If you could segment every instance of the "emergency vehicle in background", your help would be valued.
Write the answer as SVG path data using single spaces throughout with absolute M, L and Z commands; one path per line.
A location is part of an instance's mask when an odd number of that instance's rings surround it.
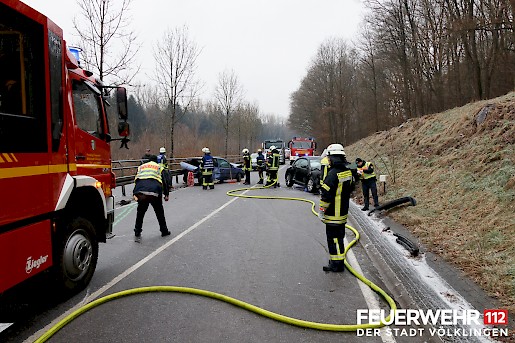
M 60 290 L 79 290 L 89 283 L 95 270 L 98 256 L 98 244 L 111 236 L 114 217 L 114 201 L 112 190 L 115 186 L 115 176 L 111 168 L 110 135 L 106 112 L 108 90 L 116 88 L 119 119 L 118 129 L 123 145 L 128 141 L 129 127 L 127 120 L 127 98 L 125 88 L 105 86 L 89 72 L 80 68 L 78 60 L 67 47 L 62 30 L 48 18 L 18 0 L 0 0 L 0 190 L 0 294 L 44 270 L 49 270 Z
M 294 137 L 288 144 L 290 151 L 290 163 L 294 162 L 298 157 L 307 156 L 315 156 L 316 144 L 314 138 L 308 137 L 310 138 L 298 137 Z
M 262 144 L 263 153 L 266 157 L 268 155 L 271 146 L 275 146 L 278 151 L 279 151 L 280 159 L 280 164 L 284 164 L 286 159 L 285 153 L 285 149 L 286 147 L 284 141 L 280 139 L 267 139 L 269 140 L 264 140 Z

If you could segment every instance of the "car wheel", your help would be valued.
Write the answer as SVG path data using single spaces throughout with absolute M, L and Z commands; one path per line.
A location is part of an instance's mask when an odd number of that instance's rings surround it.
M 285 182 L 287 187 L 292 187 L 294 183 L 292 174 L 291 173 L 287 173 L 285 176 Z
M 309 178 L 306 184 L 306 189 L 307 187 L 308 192 L 313 193 L 315 193 L 317 189 L 317 185 L 316 180 L 314 180 L 311 178 Z
M 242 177 L 242 176 L 239 172 L 236 177 L 236 181 L 239 182 L 241 181 Z

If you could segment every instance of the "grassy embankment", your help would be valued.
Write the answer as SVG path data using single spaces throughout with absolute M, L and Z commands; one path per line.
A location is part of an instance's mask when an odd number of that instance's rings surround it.
M 443 112 L 414 119 L 388 131 L 379 132 L 345 148 L 349 160 L 353 162 L 356 156 L 372 161 L 380 174 L 388 174 L 386 194 L 382 194 L 383 187 L 378 183 L 381 203 L 404 196 L 413 196 L 417 201 L 417 207 L 403 207 L 389 212 L 388 216 L 405 226 L 421 240 L 427 249 L 441 256 L 464 272 L 513 314 L 515 310 L 515 91 L 502 97 L 470 104 Z M 489 104 L 493 105 L 484 122 L 476 124 L 476 116 L 481 109 Z

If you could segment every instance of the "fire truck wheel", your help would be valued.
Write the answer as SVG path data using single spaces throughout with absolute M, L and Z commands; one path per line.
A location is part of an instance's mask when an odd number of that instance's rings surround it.
M 83 218 L 75 218 L 69 223 L 64 234 L 61 238 L 58 250 L 57 271 L 59 275 L 58 279 L 62 287 L 66 290 L 73 291 L 83 289 L 90 281 L 94 273 L 96 267 L 98 256 L 98 242 L 95 236 L 94 228 L 90 221 Z

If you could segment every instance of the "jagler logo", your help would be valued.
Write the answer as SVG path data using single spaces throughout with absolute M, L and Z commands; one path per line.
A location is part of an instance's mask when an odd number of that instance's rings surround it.
M 34 260 L 33 261 L 32 256 L 30 256 L 27 258 L 26 267 L 26 272 L 27 274 L 31 273 L 33 269 L 38 269 L 41 265 L 47 261 L 48 255 L 44 255 L 46 256 L 40 256 L 38 259 Z

